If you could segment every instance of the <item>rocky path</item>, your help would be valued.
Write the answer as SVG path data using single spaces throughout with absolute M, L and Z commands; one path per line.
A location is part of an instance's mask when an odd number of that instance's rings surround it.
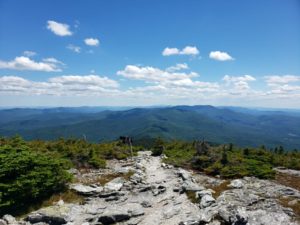
M 6 216 L 0 221 L 0 225 L 15 224 L 32 224 L 41 225 L 52 224 L 57 225 L 61 224 L 76 225 L 116 224 L 123 225 L 191 225 L 204 224 L 213 225 L 230 224 L 241 225 L 245 224 L 254 225 L 289 225 L 298 224 L 295 213 L 291 208 L 281 206 L 278 199 L 283 198 L 288 199 L 289 203 L 297 205 L 300 201 L 300 194 L 297 190 L 267 181 L 254 178 L 247 178 L 234 180 L 221 192 L 219 196 L 215 196 L 213 190 L 207 187 L 222 184 L 222 180 L 208 177 L 204 175 L 197 175 L 185 170 L 164 164 L 161 158 L 151 156 L 149 152 L 140 152 L 138 156 L 131 160 L 110 162 L 108 170 L 89 171 L 83 174 L 77 171 L 73 171 L 78 179 L 86 182 L 69 185 L 71 189 L 86 197 L 84 204 L 65 203 L 60 201 L 49 207 L 31 213 L 23 220 L 17 221 L 12 217 Z M 103 177 L 103 173 L 115 173 L 122 174 L 104 185 L 99 185 L 96 179 Z M 132 171 L 128 180 L 123 174 L 128 174 L 128 171 Z
M 178 175 L 177 171 L 172 168 L 167 170 L 167 166 L 161 163 L 161 159 L 157 157 L 150 157 L 148 152 L 142 154 L 142 159 L 140 163 L 145 169 L 146 178 L 145 181 L 148 185 L 154 187 L 158 186 L 158 190 L 161 190 L 161 194 L 155 193 L 156 196 L 151 195 L 144 195 L 145 201 L 149 201 L 152 207 L 145 209 L 145 215 L 139 224 L 143 225 L 172 224 L 178 224 L 184 221 L 193 220 L 192 215 L 196 215 L 199 214 L 199 207 L 191 202 L 187 197 L 187 195 L 179 193 L 179 189 L 180 185 L 182 179 Z M 175 189 L 178 188 L 178 192 L 174 192 Z M 203 188 L 200 186 L 199 190 Z

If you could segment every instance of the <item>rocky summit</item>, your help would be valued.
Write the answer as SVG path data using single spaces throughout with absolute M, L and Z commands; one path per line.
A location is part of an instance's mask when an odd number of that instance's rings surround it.
M 70 184 L 69 188 L 85 198 L 83 204 L 68 203 L 61 200 L 48 207 L 42 208 L 27 215 L 23 218 L 18 220 L 10 215 L 5 215 L 0 221 L 0 225 L 24 224 L 28 225 L 32 224 L 43 225 L 49 224 L 54 225 L 66 224 L 71 225 L 107 225 L 111 224 L 130 225 L 193 225 L 201 224 L 216 225 L 226 224 L 243 225 L 295 225 L 300 223 L 297 213 L 290 206 L 298 204 L 300 200 L 300 191 L 268 180 L 263 180 L 252 177 L 246 177 L 229 181 L 207 176 L 180 168 L 176 168 L 162 162 L 164 156 L 158 157 L 151 156 L 150 152 L 144 151 L 134 158 L 120 161 L 114 160 L 110 162 L 107 169 L 84 171 L 71 170 L 76 178 L 76 183 Z M 103 183 L 98 180 L 110 174 L 115 174 Z M 282 204 L 280 200 L 286 200 L 287 205 Z

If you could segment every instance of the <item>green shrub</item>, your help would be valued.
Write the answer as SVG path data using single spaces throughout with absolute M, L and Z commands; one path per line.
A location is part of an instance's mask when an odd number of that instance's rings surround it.
M 62 190 L 65 188 L 65 184 L 71 179 L 71 175 L 64 170 L 64 160 L 59 160 L 45 154 L 35 152 L 24 144 L 19 144 L 14 147 L 7 145 L 0 147 L 0 194 L 0 214 L 9 213 L 15 213 L 28 207 L 35 202 L 48 197 L 54 193 Z
M 159 156 L 163 153 L 164 149 L 164 141 L 162 139 L 158 138 L 155 141 L 154 145 L 152 149 L 152 155 L 155 156 Z

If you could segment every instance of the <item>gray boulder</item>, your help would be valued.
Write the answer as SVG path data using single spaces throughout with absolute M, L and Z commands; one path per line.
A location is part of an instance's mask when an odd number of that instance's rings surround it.
M 79 183 L 77 184 L 72 184 L 70 185 L 70 189 L 75 191 L 80 194 L 88 196 L 94 195 L 102 192 L 103 190 L 103 188 L 101 187 L 94 187 L 86 185 L 84 185 Z
M 25 220 L 30 222 L 31 223 L 37 223 L 41 222 L 58 225 L 67 223 L 69 217 L 72 213 L 72 209 L 74 206 L 74 204 L 62 204 L 64 205 L 59 205 L 51 206 L 44 208 L 43 208 L 28 215 Z
M 200 208 L 205 208 L 213 204 L 214 202 L 215 204 L 215 199 L 210 195 L 204 195 L 201 199 L 200 204 Z
M 212 195 L 212 190 L 208 189 L 204 190 L 198 191 L 196 193 L 196 197 L 200 199 L 204 196 L 207 195 L 213 196 Z
M 182 190 L 187 191 L 201 191 L 205 189 L 204 187 L 199 185 L 195 183 L 190 180 L 186 180 L 183 184 L 182 186 Z
M 105 184 L 104 189 L 106 191 L 117 191 L 121 190 L 121 189 L 126 181 L 125 179 L 121 177 L 118 177 Z
M 232 188 L 242 188 L 244 185 L 243 181 L 240 179 L 234 179 L 236 180 L 232 180 L 230 184 L 228 186 Z
M 7 222 L 5 220 L 1 219 L 0 220 L 0 225 L 7 225 Z
M 12 216 L 7 214 L 2 217 L 2 218 L 8 225 L 13 224 L 17 224 L 17 223 L 16 219 Z
M 178 176 L 181 177 L 185 182 L 185 180 L 189 180 L 190 178 L 191 177 L 189 172 L 185 170 L 180 168 L 179 170 L 178 168 Z
M 125 210 L 108 210 L 110 211 L 106 211 L 98 218 L 98 222 L 100 222 L 104 225 L 114 224 L 115 223 L 128 220 L 130 219 L 130 213 L 129 213 Z

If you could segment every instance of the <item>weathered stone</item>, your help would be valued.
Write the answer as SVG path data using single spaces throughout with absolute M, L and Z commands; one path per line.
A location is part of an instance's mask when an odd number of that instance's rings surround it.
M 58 225 L 67 223 L 68 219 L 68 218 L 71 214 L 72 208 L 76 206 L 73 204 L 65 204 L 61 206 L 57 205 L 53 206 L 51 206 L 44 208 L 41 209 L 28 215 L 26 219 L 28 221 L 31 223 L 45 222 L 46 223 Z
M 185 182 L 185 180 L 189 180 L 190 178 L 190 173 L 189 172 L 185 170 L 180 168 L 179 170 L 178 168 L 178 176 L 181 177 Z
M 134 174 L 130 177 L 130 181 L 136 184 L 141 183 L 142 182 L 144 178 L 141 174 L 136 173 Z
M 105 192 L 99 193 L 98 197 L 99 196 L 101 198 L 106 198 L 112 196 L 116 196 L 120 195 L 120 193 L 116 191 L 113 191 L 109 192 Z
M 243 185 L 243 181 L 240 179 L 234 179 L 236 180 L 232 180 L 230 184 L 228 186 L 232 188 L 242 188 L 244 184 Z
M 0 225 L 7 225 L 7 222 L 5 220 L 1 219 L 0 220 Z
M 112 201 L 116 201 L 120 199 L 120 197 L 118 196 L 110 196 L 106 198 L 105 199 L 106 202 Z
M 98 222 L 100 222 L 104 225 L 114 224 L 114 223 L 128 220 L 129 218 L 130 220 L 130 215 L 127 211 L 123 210 L 110 210 L 105 212 L 98 218 Z
M 199 221 L 195 220 L 188 220 L 184 222 L 180 222 L 179 225 L 199 225 Z
M 148 201 L 145 201 L 141 202 L 141 204 L 144 208 L 148 208 L 152 206 L 150 202 Z
M 204 187 L 197 184 L 189 180 L 187 180 L 183 183 L 182 188 L 182 190 L 187 191 L 192 191 L 196 192 L 197 191 L 201 191 L 205 189 Z
M 10 225 L 11 224 L 17 224 L 17 222 L 15 218 L 16 217 L 14 217 L 10 215 L 7 214 L 2 217 L 2 218 L 6 223 Z
M 213 204 L 214 202 L 215 204 L 215 199 L 210 195 L 204 195 L 201 199 L 200 203 L 200 207 L 203 208 L 205 208 Z
M 129 213 L 131 217 L 136 217 L 141 216 L 145 214 L 144 210 L 141 208 L 137 208 L 133 209 L 129 209 L 128 212 Z
M 122 188 L 124 183 L 125 183 L 126 180 L 125 179 L 121 177 L 118 177 L 105 184 L 104 189 L 106 191 L 118 191 Z
M 200 199 L 204 196 L 207 195 L 212 196 L 212 190 L 206 189 L 207 190 L 197 191 L 196 193 L 196 197 Z
M 71 189 L 75 191 L 80 194 L 88 196 L 94 195 L 99 193 L 103 191 L 103 188 L 101 187 L 92 187 L 87 185 L 79 184 L 72 184 L 70 185 L 70 189 Z
M 162 185 L 159 185 L 159 186 L 153 189 L 152 190 L 153 195 L 156 196 L 160 194 L 165 192 L 166 191 L 166 187 Z

